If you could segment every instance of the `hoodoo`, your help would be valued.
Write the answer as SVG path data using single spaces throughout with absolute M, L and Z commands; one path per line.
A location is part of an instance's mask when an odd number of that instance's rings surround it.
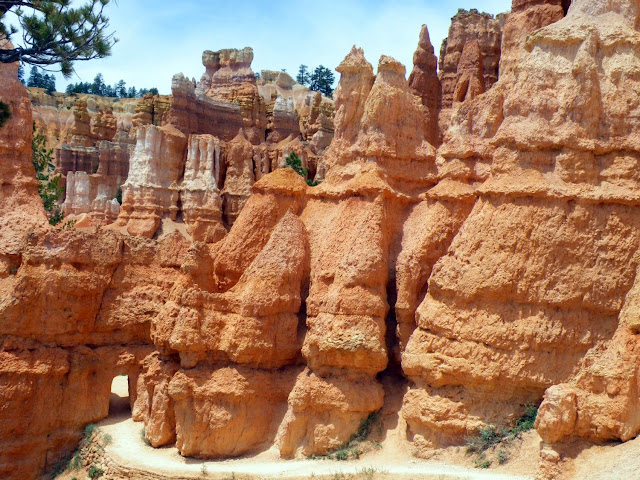
M 0 64 L 0 98 L 12 111 L 0 134 L 0 478 L 36 479 L 76 449 L 84 427 L 109 415 L 109 388 L 115 375 L 127 374 L 133 420 L 142 424 L 150 447 L 174 446 L 182 456 L 222 460 L 267 451 L 283 460 L 333 454 L 351 443 L 375 414 L 395 415 L 402 443 L 421 459 L 466 443 L 480 432 L 515 432 L 520 418 L 533 408 L 529 446 L 540 462 L 528 478 L 570 478 L 577 444 L 633 440 L 640 432 L 639 368 L 640 242 L 640 82 L 640 5 L 634 0 L 513 0 L 511 13 L 495 16 L 461 9 L 455 16 L 437 61 L 426 24 L 420 30 L 411 73 L 396 59 L 382 54 L 375 69 L 355 45 L 336 69 L 341 78 L 332 100 L 299 84 L 283 71 L 252 72 L 253 49 L 205 51 L 201 59 L 206 71 L 198 82 L 179 73 L 171 79 L 172 95 L 150 95 L 121 104 L 88 98 L 49 100 L 19 84 L 16 63 Z M 66 181 L 64 214 L 77 222 L 48 226 L 31 160 L 32 120 L 56 153 L 55 168 Z

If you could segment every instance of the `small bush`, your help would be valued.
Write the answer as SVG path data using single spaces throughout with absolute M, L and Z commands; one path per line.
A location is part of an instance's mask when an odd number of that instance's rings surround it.
M 115 198 L 118 202 L 121 206 L 122 204 L 122 191 L 121 187 L 118 187 Z
M 309 169 L 302 166 L 302 162 L 297 153 L 291 152 L 285 159 L 286 166 L 293 169 L 297 173 L 302 177 L 309 186 L 315 186 L 318 184 L 311 179 L 307 179 Z
M 513 435 L 517 435 L 523 432 L 531 430 L 534 428 L 535 421 L 537 417 L 538 407 L 534 404 L 527 404 L 525 408 L 525 412 L 521 418 L 517 420 L 516 425 L 511 432 Z
M 84 437 L 86 441 L 90 441 L 90 440 L 94 433 L 97 429 L 96 425 L 95 425 L 91 423 L 85 427 L 84 432 Z
M 82 457 L 79 451 L 76 451 L 69 463 L 69 468 L 78 471 L 82 465 Z
M 347 442 L 337 449 L 322 458 L 326 458 L 343 461 L 360 458 L 361 453 L 360 444 L 368 438 L 375 424 L 379 418 L 378 412 L 375 412 L 368 415 L 362 422 L 357 432 L 353 434 Z
M 523 415 L 518 419 L 513 427 L 508 429 L 491 425 L 486 425 L 479 429 L 477 435 L 466 438 L 467 448 L 467 453 L 474 453 L 478 456 L 474 462 L 477 468 L 487 468 L 491 465 L 491 461 L 485 460 L 485 452 L 490 449 L 496 447 L 501 444 L 506 445 L 524 432 L 528 431 L 534 428 L 538 407 L 534 404 L 527 404 Z M 507 462 L 509 458 L 508 452 L 503 449 L 499 449 L 496 454 L 497 460 L 499 464 L 503 464 Z
M 104 474 L 104 470 L 94 465 L 91 465 L 90 469 L 89 467 L 88 475 L 92 480 L 100 477 Z
M 104 444 L 106 445 L 110 445 L 112 442 L 112 436 L 109 434 L 104 434 L 103 439 Z

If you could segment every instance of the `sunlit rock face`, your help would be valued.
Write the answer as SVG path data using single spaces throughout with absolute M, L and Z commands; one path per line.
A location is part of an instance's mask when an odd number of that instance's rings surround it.
M 418 456 L 442 446 L 460 444 L 484 425 L 514 422 L 529 403 L 540 404 L 536 428 L 545 443 L 539 475 L 551 478 L 547 459 L 567 441 L 629 440 L 638 434 L 638 280 L 640 232 L 637 117 L 638 5 L 631 1 L 578 0 L 569 7 L 561 2 L 515 2 L 510 16 L 496 19 L 473 13 L 454 17 L 455 31 L 481 18 L 459 43 L 454 84 L 438 86 L 426 27 L 420 34 L 410 83 L 403 65 L 383 54 L 374 70 L 361 49 L 353 48 L 337 68 L 341 76 L 335 99 L 335 136 L 322 157 L 322 184 L 312 187 L 292 168 L 282 168 L 284 157 L 294 151 L 310 169 L 317 154 L 308 144 L 328 117 L 321 97 L 312 95 L 302 114 L 290 80 L 274 73 L 260 85 L 276 93 L 262 124 L 260 100 L 248 50 L 205 53 L 206 72 L 200 83 L 176 75 L 168 105 L 149 97 L 151 123 L 140 110 L 117 222 L 101 229 L 47 230 L 30 169 L 29 135 L 18 128 L 30 119 L 24 90 L 10 79 L 0 89 L 16 113 L 0 132 L 0 168 L 4 174 L 0 242 L 0 394 L 12 412 L 21 409 L 36 418 L 29 425 L 0 409 L 0 475 L 10 478 L 33 478 L 76 445 L 83 424 L 105 417 L 109 382 L 118 373 L 130 374 L 134 420 L 144 422 L 147 440 L 155 447 L 172 444 L 185 456 L 226 459 L 276 446 L 282 457 L 324 454 L 344 445 L 369 415 L 390 405 L 382 381 L 391 378 L 406 388 L 400 412 Z M 87 171 L 68 173 L 66 209 L 76 215 L 116 207 Z M 497 21 L 501 34 L 499 79 L 487 82 L 487 33 Z M 120 175 L 125 161 L 112 145 L 95 175 Z M 449 87 L 452 102 L 437 114 Z

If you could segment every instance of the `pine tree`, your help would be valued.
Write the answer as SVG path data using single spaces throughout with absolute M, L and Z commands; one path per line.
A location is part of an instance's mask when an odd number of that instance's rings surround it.
M 43 78 L 43 84 L 42 88 L 43 88 L 50 94 L 56 91 L 55 78 L 56 77 L 52 74 L 45 74 Z
M 104 10 L 111 0 L 88 0 L 82 5 L 66 0 L 0 0 L 0 35 L 9 38 L 19 30 L 14 25 L 10 25 L 6 20 L 16 18 L 21 28 L 21 42 L 16 41 L 15 47 L 0 48 L 0 63 L 12 63 L 17 61 L 36 66 L 45 66 L 49 69 L 57 64 L 66 79 L 72 74 L 74 61 L 102 58 L 110 55 L 112 46 L 117 40 L 108 32 L 109 20 L 104 14 Z
M 130 98 L 136 98 L 138 95 L 136 88 L 133 86 L 129 88 L 127 92 L 127 97 Z
M 297 83 L 301 85 L 308 85 L 310 80 L 310 75 L 308 71 L 308 67 L 305 65 L 300 65 L 299 68 L 298 75 L 297 73 L 296 79 Z
M 124 80 L 120 80 L 116 85 L 115 87 L 115 91 L 116 95 L 120 98 L 125 98 L 127 95 L 126 84 Z
M 18 71 L 17 76 L 21 83 L 25 84 L 24 73 L 24 68 L 22 64 L 23 63 L 20 63 L 18 69 Z
M 320 64 L 313 72 L 310 77 L 310 81 L 309 88 L 315 91 L 319 91 L 326 96 L 331 97 L 333 94 L 333 85 L 335 78 L 333 72 L 329 69 Z
M 43 77 L 38 68 L 39 67 L 33 67 L 31 68 L 29 76 L 27 82 L 27 86 L 30 87 L 35 87 L 40 88 L 42 85 L 43 81 Z
M 95 77 L 93 82 L 91 86 L 90 92 L 91 94 L 104 96 L 105 90 L 105 86 L 103 77 L 101 73 L 98 73 Z

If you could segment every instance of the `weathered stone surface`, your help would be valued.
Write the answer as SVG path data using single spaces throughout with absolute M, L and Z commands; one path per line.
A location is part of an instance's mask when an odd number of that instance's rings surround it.
M 439 70 L 439 77 L 442 84 L 442 108 L 450 108 L 455 100 L 454 93 L 460 77 L 460 64 L 465 46 L 469 41 L 477 41 L 481 62 L 478 66 L 482 72 L 482 91 L 487 91 L 498 80 L 498 76 L 502 74 L 502 69 L 498 67 L 501 59 L 502 25 L 504 21 L 504 16 L 495 17 L 486 13 L 481 13 L 473 9 L 469 11 L 460 8 L 457 14 L 453 17 L 448 36 L 443 42 L 440 52 Z
M 268 112 L 270 109 L 270 115 L 267 113 L 267 141 L 277 143 L 285 139 L 290 136 L 294 138 L 300 136 L 299 118 L 294 106 L 293 98 L 286 99 L 279 95 L 275 100 L 271 108 L 267 107 Z
M 234 103 L 240 107 L 245 134 L 252 144 L 258 144 L 265 138 L 266 120 L 265 103 L 258 91 L 255 75 L 251 69 L 251 64 L 253 60 L 253 51 L 249 46 L 241 50 L 235 49 L 226 49 L 214 52 L 205 50 L 202 57 L 203 65 L 207 68 L 198 85 L 198 91 L 203 93 L 211 99 Z
M 426 124 L 425 138 L 430 143 L 435 146 L 439 145 L 439 138 L 438 117 L 442 102 L 442 88 L 437 72 L 437 59 L 434 53 L 434 49 L 431 43 L 427 26 L 423 25 L 420 32 L 418 46 L 413 57 L 413 69 L 408 80 L 409 85 L 413 93 L 420 97 L 422 104 L 425 108 Z
M 178 210 L 179 187 L 178 182 L 182 174 L 187 140 L 184 134 L 171 126 L 158 127 L 147 125 L 138 127 L 136 147 L 131 157 L 128 178 L 122 186 L 122 209 L 117 222 L 119 226 L 125 227 L 128 234 L 150 238 L 156 233 L 162 218 L 166 215 L 175 221 Z
M 208 135 L 190 135 L 188 142 L 188 150 L 185 170 L 180 188 L 180 197 L 183 219 L 194 241 L 203 241 L 207 243 L 214 243 L 222 238 L 227 232 L 222 223 L 222 198 L 220 192 L 224 165 L 221 150 L 221 142 L 215 137 Z
M 560 461 L 553 444 L 575 440 L 629 440 L 640 432 L 638 401 L 640 222 L 637 66 L 637 2 L 580 0 L 570 6 L 552 1 L 516 1 L 504 25 L 500 79 L 487 77 L 487 59 L 502 21 L 475 13 L 460 15 L 450 46 L 456 74 L 440 147 L 433 144 L 433 99 L 424 80 L 435 64 L 424 29 L 409 86 L 401 63 L 382 55 L 376 76 L 362 51 L 354 48 L 337 69 L 342 74 L 336 94 L 335 137 L 322 160 L 300 138 L 255 144 L 250 137 L 262 127 L 248 50 L 205 54 L 208 71 L 200 84 L 177 75 L 173 100 L 161 126 L 140 124 L 118 225 L 89 234 L 63 231 L 32 235 L 7 257 L 19 269 L 0 275 L 0 375 L 8 388 L 0 390 L 10 408 L 42 409 L 45 396 L 91 388 L 101 392 L 113 372 L 128 371 L 137 385 L 133 416 L 146 424 L 147 439 L 156 447 L 174 442 L 183 455 L 219 458 L 255 452 L 276 443 L 282 457 L 323 454 L 344 444 L 368 415 L 388 406 L 380 379 L 400 373 L 408 379 L 401 412 L 418 455 L 438 446 L 460 444 L 484 425 L 514 423 L 528 403 L 541 403 L 535 427 L 545 443 L 542 461 Z M 83 422 L 104 416 L 104 404 L 92 398 L 83 410 L 23 426 L 1 414 L 0 473 L 31 477 L 73 443 Z M 264 83 L 298 112 L 301 138 L 313 138 L 330 119 L 319 96 L 309 96 L 308 111 L 299 110 L 292 82 L 275 74 Z M 92 175 L 80 172 L 69 175 L 69 208 L 81 212 L 92 201 Z M 312 188 L 293 169 L 279 168 L 292 150 L 325 181 Z M 212 128 L 217 104 L 237 113 L 218 124 L 226 138 L 200 129 Z M 21 151 L 22 167 L 6 166 L 10 155 L 0 156 L 11 183 L 27 170 L 26 150 Z M 113 176 L 123 163 L 115 155 L 99 174 Z
M 27 234 L 42 228 L 46 228 L 47 221 L 41 200 L 38 195 L 34 168 L 32 162 L 32 114 L 26 90 L 17 78 L 18 64 L 0 64 L 0 101 L 7 104 L 11 115 L 7 122 L 0 128 L 0 280 L 19 267 L 21 251 Z M 0 45 L 7 45 L 6 40 L 0 40 Z
M 73 230 L 31 235 L 22 253 L 22 262 L 16 274 L 0 279 L 0 330 L 2 337 L 0 356 L 1 409 L 0 472 L 3 478 L 34 478 L 45 468 L 51 469 L 60 460 L 75 449 L 84 425 L 107 417 L 111 383 L 114 376 L 123 373 L 129 374 L 130 387 L 135 386 L 142 359 L 152 351 L 149 338 L 149 322 L 164 302 L 173 283 L 186 246 L 179 237 L 169 236 L 157 243 L 102 231 L 88 235 Z M 135 389 L 131 388 L 131 401 L 135 401 Z

